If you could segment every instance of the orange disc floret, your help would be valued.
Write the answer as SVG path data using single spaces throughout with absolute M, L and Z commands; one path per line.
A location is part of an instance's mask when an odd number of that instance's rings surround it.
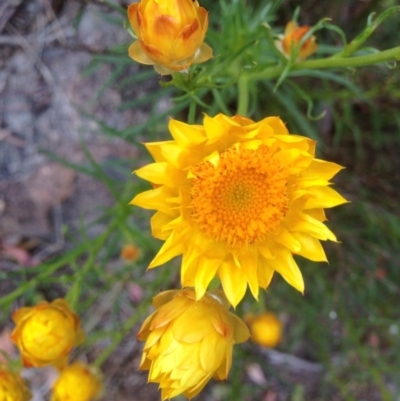
M 66 364 L 70 353 L 74 347 L 82 343 L 85 337 L 84 333 L 80 325 L 80 321 L 78 317 L 70 308 L 67 302 L 63 299 L 57 299 L 50 303 L 43 301 L 32 307 L 23 307 L 14 312 L 12 318 L 16 325 L 11 335 L 12 340 L 20 350 L 23 363 L 25 367 L 40 367 L 48 365 L 52 365 L 59 368 Z

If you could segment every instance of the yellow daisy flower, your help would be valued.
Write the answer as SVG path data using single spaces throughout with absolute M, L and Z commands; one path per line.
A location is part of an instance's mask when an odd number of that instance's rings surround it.
M 136 196 L 131 203 L 147 209 L 158 210 L 151 220 L 152 232 L 155 237 L 166 241 L 148 268 L 158 267 L 176 256 L 182 255 L 181 280 L 182 286 L 195 286 L 197 299 L 202 297 L 214 275 L 219 277 L 229 302 L 235 307 L 244 296 L 248 284 L 254 297 L 258 297 L 259 287 L 267 288 L 275 271 L 281 274 L 286 281 L 300 291 L 304 290 L 303 277 L 291 254 L 297 254 L 315 261 L 327 261 L 319 240 L 336 241 L 336 236 L 322 223 L 326 220 L 324 209 L 342 204 L 347 201 L 330 187 L 329 180 L 343 167 L 314 158 L 315 142 L 305 137 L 290 134 L 281 119 L 277 117 L 268 117 L 257 123 L 241 116 L 230 117 L 220 114 L 215 117 L 205 116 L 203 125 L 190 125 L 171 119 L 169 129 L 174 139 L 170 141 L 144 144 L 156 161 L 138 170 L 136 174 L 154 184 L 154 188 Z

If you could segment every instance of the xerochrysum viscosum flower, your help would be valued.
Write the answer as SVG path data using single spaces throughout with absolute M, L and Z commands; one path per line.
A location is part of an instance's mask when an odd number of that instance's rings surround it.
M 101 397 L 102 387 L 102 381 L 99 372 L 94 368 L 79 361 L 77 361 L 72 364 L 67 366 L 62 369 L 59 376 L 53 385 L 51 397 L 51 401 L 87 401 L 96 400 Z
M 51 365 L 59 368 L 67 364 L 70 353 L 74 347 L 82 343 L 85 339 L 85 335 L 81 327 L 79 318 L 71 309 L 67 302 L 63 299 L 57 299 L 50 303 L 43 301 L 32 307 L 24 307 L 15 311 L 12 317 L 16 325 L 11 335 L 12 340 L 19 348 L 24 366 L 29 367 L 40 367 Z
M 299 27 L 295 21 L 291 21 L 286 25 L 284 35 L 279 35 L 279 39 L 275 41 L 276 47 L 286 56 L 284 57 L 290 58 L 293 50 L 298 47 L 300 43 L 303 38 L 310 30 L 310 26 L 305 25 Z M 298 52 L 297 59 L 302 60 L 310 56 L 316 52 L 318 47 L 315 36 L 311 35 L 302 45 Z
M 204 62 L 212 57 L 212 49 L 203 42 L 208 26 L 208 13 L 204 8 L 199 6 L 198 1 L 188 0 L 141 0 L 140 2 L 134 3 L 128 7 L 128 17 L 132 27 L 138 39 L 129 47 L 129 56 L 137 62 L 154 66 L 155 70 L 162 76 L 187 69 L 190 65 Z
M 246 341 L 249 337 L 249 332 L 245 323 L 232 313 L 227 310 L 229 306 L 221 290 L 204 294 L 202 298 L 196 301 L 196 296 L 194 290 L 190 289 L 164 291 L 153 299 L 153 304 L 157 309 L 143 324 L 138 334 L 138 340 L 146 341 L 143 352 L 140 369 L 149 371 L 149 381 L 158 383 L 162 392 L 162 400 L 169 399 L 178 395 L 183 394 L 190 399 L 199 393 L 212 377 L 221 380 L 226 379 L 231 368 L 233 345 Z
M 32 399 L 32 395 L 29 389 L 24 381 L 20 375 L 9 370 L 4 366 L 0 364 L 0 401 L 28 401 Z
M 195 286 L 197 298 L 202 297 L 214 276 L 218 276 L 228 299 L 235 307 L 244 296 L 248 284 L 257 299 L 259 287 L 267 288 L 275 270 L 288 282 L 300 291 L 304 290 L 303 278 L 292 254 L 297 254 L 315 261 L 327 261 L 319 240 L 337 241 L 335 235 L 326 227 L 324 209 L 346 203 L 345 199 L 330 187 L 329 180 L 343 167 L 314 158 L 315 142 L 305 137 L 290 134 L 279 117 L 268 117 L 257 123 L 249 119 L 237 116 L 233 118 L 220 114 L 213 118 L 205 116 L 203 125 L 190 125 L 174 120 L 170 120 L 169 128 L 174 140 L 145 144 L 156 161 L 136 171 L 137 175 L 153 183 L 156 188 L 137 195 L 131 204 L 158 211 L 151 219 L 152 234 L 165 242 L 149 268 L 161 265 L 176 256 L 182 255 L 181 280 L 183 286 Z

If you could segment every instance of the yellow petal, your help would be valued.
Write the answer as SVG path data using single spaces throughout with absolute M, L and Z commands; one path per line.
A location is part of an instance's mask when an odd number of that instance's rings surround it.
M 202 43 L 200 47 L 196 52 L 193 61 L 193 63 L 196 64 L 202 63 L 210 59 L 212 56 L 213 51 L 212 48 L 205 43 Z
M 248 327 L 242 320 L 232 313 L 231 312 L 230 316 L 233 327 L 234 339 L 235 344 L 243 343 L 244 342 L 248 340 L 250 336 L 250 333 Z
M 158 162 L 149 164 L 135 171 L 135 174 L 139 177 L 148 181 L 154 184 L 165 185 L 169 187 L 173 188 L 181 183 L 185 178 L 185 174 L 181 171 L 176 169 L 167 162 Z
M 200 347 L 200 363 L 202 368 L 205 372 L 213 374 L 218 368 L 221 364 L 226 355 L 227 342 L 221 336 L 216 333 L 212 333 L 214 334 L 208 336 L 201 342 Z
M 149 266 L 149 269 L 159 266 L 165 263 L 175 257 L 179 255 L 183 252 L 183 244 L 181 240 L 181 237 L 172 232 L 155 257 L 151 262 Z
M 327 260 L 325 253 L 321 244 L 319 240 L 307 234 L 298 232 L 293 232 L 292 234 L 297 240 L 301 245 L 301 249 L 295 252 L 297 254 L 313 261 L 322 261 L 326 262 Z
M 134 60 L 140 63 L 147 65 L 153 65 L 154 63 L 144 52 L 141 46 L 139 41 L 135 41 L 132 45 L 130 45 L 128 52 L 129 56 Z
M 233 307 L 236 307 L 238 303 L 242 300 L 246 292 L 247 286 L 247 278 L 243 270 L 237 267 L 233 261 L 224 261 L 219 268 L 218 272 L 221 282 L 223 288 L 227 298 Z
M 273 277 L 274 271 L 274 270 L 268 263 L 269 258 L 267 261 L 264 257 L 260 256 L 258 260 L 258 268 L 257 272 L 259 285 L 262 288 L 266 289 L 269 285 Z
M 208 320 L 207 317 L 209 310 L 205 308 L 201 308 L 201 304 L 196 307 L 191 307 L 173 321 L 172 326 L 172 336 L 178 341 L 186 343 L 197 343 L 214 331 L 213 327 Z
M 310 197 L 307 201 L 305 205 L 305 209 L 324 208 L 329 208 L 337 206 L 349 202 L 337 192 L 329 187 L 312 187 L 307 189 L 310 193 Z
M 314 218 L 315 219 L 321 222 L 323 222 L 327 220 L 324 209 L 320 208 L 316 208 L 318 209 L 307 209 L 307 214 Z
M 171 209 L 171 205 L 168 203 L 168 199 L 174 195 L 172 191 L 168 188 L 162 185 L 161 187 L 143 192 L 135 196 L 135 198 L 129 203 L 143 208 L 153 210 L 151 209 L 158 210 L 168 215 L 173 215 L 176 213 Z
M 264 119 L 263 118 L 262 122 L 266 122 L 273 130 L 274 131 L 274 135 L 286 135 L 290 134 L 284 123 L 279 117 L 268 117 Z
M 288 35 L 294 31 L 298 28 L 298 24 L 294 21 L 289 21 L 291 22 L 288 22 L 285 28 L 284 34 L 286 35 L 284 36 Z
M 292 232 L 303 232 L 321 240 L 327 240 L 336 241 L 336 236 L 330 231 L 326 225 L 306 213 L 296 214 L 295 213 L 286 215 L 285 226 L 290 227 Z
M 297 252 L 301 249 L 301 245 L 297 239 L 285 228 L 282 226 L 280 231 L 278 235 L 276 237 L 276 241 L 282 245 L 289 249 L 293 252 Z
M 268 260 L 268 264 L 274 269 L 291 285 L 299 291 L 303 293 L 304 291 L 304 283 L 302 275 L 299 268 L 293 258 L 292 254 L 288 251 L 283 248 L 281 250 L 276 252 L 275 258 L 271 260 Z
M 160 293 L 156 295 L 153 299 L 152 303 L 154 307 L 158 309 L 159 308 L 163 305 L 172 300 L 174 297 L 179 291 L 180 290 L 168 290 Z
M 189 153 L 176 144 L 171 143 L 167 143 L 165 144 L 164 144 L 161 150 L 162 150 L 162 154 L 166 161 L 167 161 L 172 164 L 175 168 L 179 169 L 183 167 L 183 164 L 187 155 Z
M 195 277 L 196 299 L 201 299 L 205 293 L 210 283 L 215 276 L 218 269 L 222 263 L 222 259 L 217 259 L 207 258 L 200 256 L 198 262 L 197 270 Z
M 19 323 L 27 317 L 28 317 L 31 312 L 32 312 L 34 308 L 32 307 L 23 307 L 18 309 L 13 313 L 12 318 L 12 319 L 16 325 L 17 324 Z
M 199 125 L 189 125 L 174 119 L 170 119 L 168 127 L 172 136 L 176 141 L 180 147 L 192 147 L 199 144 L 205 142 L 206 138 L 203 126 Z
M 251 291 L 255 299 L 258 300 L 259 287 L 257 271 L 258 261 L 258 257 L 259 255 L 256 249 L 251 250 L 247 250 L 239 254 L 238 260 L 241 268 L 244 272 Z
M 312 163 L 310 164 L 309 168 L 302 173 L 302 176 L 307 177 L 319 177 L 327 181 L 328 181 L 333 177 L 341 170 L 345 168 L 335 163 L 325 161 L 318 159 L 313 159 Z
M 217 141 L 225 134 L 230 130 L 230 123 L 226 119 L 222 119 L 219 115 L 214 118 L 208 117 L 210 116 L 205 115 L 203 122 L 206 134 L 208 139 L 207 142 L 209 144 L 215 143 Z
M 165 157 L 163 156 L 163 152 L 162 150 L 164 145 L 169 143 L 173 143 L 173 141 L 164 141 L 162 142 L 145 143 L 144 145 L 156 162 L 162 162 L 166 161 Z
M 167 230 L 164 228 L 168 225 L 167 224 L 171 222 L 171 216 L 161 212 L 156 212 L 151 218 L 151 229 L 152 235 L 156 238 L 163 240 L 166 240 L 169 236 L 171 232 L 171 230 Z
M 274 255 L 271 250 L 272 246 L 267 242 L 263 242 L 258 245 L 258 249 L 261 255 L 266 259 L 271 259 L 275 256 Z

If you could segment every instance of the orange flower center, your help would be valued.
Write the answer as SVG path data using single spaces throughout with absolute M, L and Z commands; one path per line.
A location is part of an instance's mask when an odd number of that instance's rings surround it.
M 198 164 L 192 171 L 195 177 L 192 182 L 191 195 L 192 218 L 198 225 L 203 234 L 214 240 L 223 242 L 232 247 L 240 247 L 260 242 L 277 227 L 284 217 L 288 209 L 287 182 L 288 171 L 273 157 L 274 153 L 266 146 L 262 146 L 256 150 L 243 149 L 239 150 L 232 148 L 221 154 L 217 167 L 208 161 Z

